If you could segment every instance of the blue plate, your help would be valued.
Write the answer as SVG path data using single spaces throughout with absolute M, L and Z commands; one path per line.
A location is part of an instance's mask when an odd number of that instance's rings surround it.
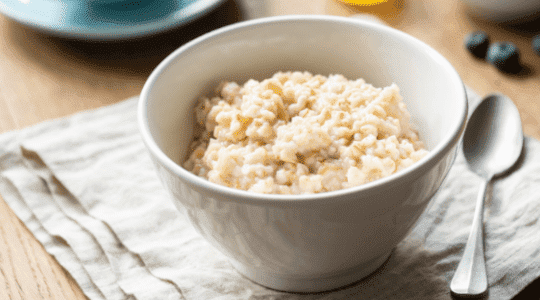
M 0 12 L 10 18 L 35 28 L 46 31 L 52 34 L 71 38 L 105 40 L 133 38 L 152 34 L 185 24 L 209 12 L 224 0 L 155 0 L 125 1 L 105 3 L 98 1 L 52 0 L 0 0 Z

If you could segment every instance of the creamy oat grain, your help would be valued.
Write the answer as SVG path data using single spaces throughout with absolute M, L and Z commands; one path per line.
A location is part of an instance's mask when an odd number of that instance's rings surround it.
M 261 193 L 288 194 L 317 193 L 342 189 L 360 185 L 390 175 L 411 165 L 425 156 L 427 152 L 409 122 L 410 116 L 395 84 L 384 88 L 376 88 L 362 80 L 347 80 L 343 75 L 315 76 L 307 72 L 280 72 L 261 82 L 249 80 L 242 87 L 233 82 L 222 82 L 215 97 L 200 99 L 196 108 L 197 129 L 188 158 L 184 164 L 186 169 L 212 182 L 234 188 Z

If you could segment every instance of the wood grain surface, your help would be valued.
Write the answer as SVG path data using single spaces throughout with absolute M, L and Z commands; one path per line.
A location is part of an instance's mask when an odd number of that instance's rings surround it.
M 66 116 L 76 112 L 117 102 L 140 93 L 146 79 L 155 66 L 172 51 L 193 38 L 216 28 L 242 20 L 250 16 L 244 9 L 245 2 L 229 0 L 208 15 L 186 26 L 148 37 L 124 41 L 100 42 L 67 39 L 34 30 L 0 15 L 0 133 L 19 129 L 50 119 Z M 350 6 L 334 0 L 266 0 L 259 15 L 322 14 L 348 16 L 361 13 L 368 13 L 379 17 L 393 27 L 404 31 L 432 46 L 451 62 L 466 84 L 482 95 L 498 91 L 511 97 L 520 110 L 525 134 L 540 139 L 540 57 L 533 52 L 530 46 L 532 35 L 540 33 L 539 20 L 521 24 L 501 25 L 474 19 L 459 0 L 389 0 L 386 4 L 370 7 Z M 4 201 L 0 199 L 0 299 L 26 300 L 43 299 L 86 299 L 75 282 L 43 248 L 19 220 Z M 524 68 L 520 74 L 512 75 L 502 73 L 484 61 L 473 58 L 463 47 L 463 39 L 467 33 L 478 29 L 487 31 L 493 41 L 511 41 L 519 47 Z M 540 286 L 538 280 L 526 290 L 534 293 L 539 300 Z M 530 299 L 523 293 L 514 299 Z

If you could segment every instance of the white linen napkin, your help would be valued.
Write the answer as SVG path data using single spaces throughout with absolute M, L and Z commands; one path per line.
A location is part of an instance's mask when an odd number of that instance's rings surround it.
M 189 299 L 451 299 L 448 285 L 462 254 L 469 232 L 480 179 L 468 169 L 461 152 L 430 207 L 410 234 L 396 248 L 388 261 L 371 276 L 355 284 L 333 292 L 301 295 L 270 290 L 245 279 L 234 270 L 224 256 L 203 239 L 177 210 L 159 180 L 138 132 L 136 117 L 136 97 L 120 103 L 0 135 L 0 194 L 50 254 L 72 275 L 89 299 Z M 510 299 L 540 275 L 540 193 L 540 142 L 532 138 L 526 138 L 522 157 L 513 173 L 494 181 L 491 200 L 486 202 L 485 233 L 486 257 L 489 287 L 489 299 Z M 472 108 L 479 98 L 469 91 Z

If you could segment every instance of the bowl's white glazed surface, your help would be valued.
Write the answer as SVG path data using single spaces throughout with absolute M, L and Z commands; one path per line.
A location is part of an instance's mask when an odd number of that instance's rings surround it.
M 348 18 L 324 16 L 291 16 L 261 19 L 232 25 L 208 34 L 185 45 L 173 53 L 159 65 L 149 78 L 142 92 L 139 108 L 139 119 L 142 136 L 156 165 L 160 178 L 171 193 L 178 209 L 186 214 L 201 234 L 230 258 L 231 262 L 242 274 L 263 285 L 280 290 L 306 292 L 329 290 L 354 282 L 370 274 L 382 264 L 415 223 L 442 182 L 452 164 L 467 115 L 467 104 L 464 87 L 458 75 L 447 61 L 427 45 L 403 33 L 384 26 Z M 379 87 L 397 83 L 420 134 L 431 153 L 413 167 L 383 179 L 351 189 L 312 195 L 266 195 L 231 189 L 211 183 L 190 173 L 179 166 L 186 154 L 192 139 L 193 109 L 198 96 L 209 93 L 222 80 L 234 80 L 241 83 L 250 78 L 263 79 L 280 70 L 304 70 L 323 75 L 341 73 L 350 79 L 361 78 Z

